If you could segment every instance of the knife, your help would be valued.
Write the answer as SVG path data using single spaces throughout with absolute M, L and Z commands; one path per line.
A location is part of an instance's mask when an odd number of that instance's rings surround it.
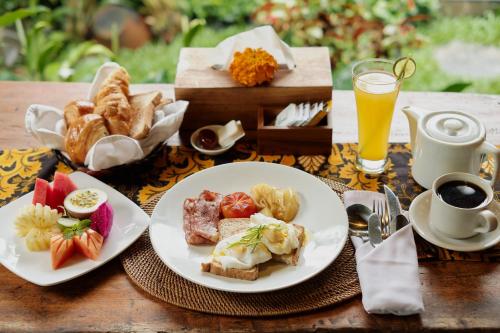
M 388 186 L 384 185 L 384 190 L 387 203 L 388 203 L 390 215 L 390 223 L 389 221 L 390 234 L 392 234 L 398 230 L 405 225 L 401 225 L 406 223 L 400 221 L 404 219 L 407 223 L 406 217 L 402 214 L 402 210 L 399 201 L 397 197 L 394 193 Z M 397 224 L 400 224 L 399 229 Z
M 379 216 L 374 213 L 369 216 L 368 221 L 368 233 L 370 244 L 374 247 L 378 246 L 382 242 L 381 223 Z

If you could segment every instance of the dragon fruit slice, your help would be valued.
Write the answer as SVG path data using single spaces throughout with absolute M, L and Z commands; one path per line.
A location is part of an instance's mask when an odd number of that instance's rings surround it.
M 106 239 L 111 230 L 113 222 L 113 210 L 111 205 L 107 201 L 99 206 L 95 212 L 90 216 L 91 223 L 90 228 L 96 231 Z

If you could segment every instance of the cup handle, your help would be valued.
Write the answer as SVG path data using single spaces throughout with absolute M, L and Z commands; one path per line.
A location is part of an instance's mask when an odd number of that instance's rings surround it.
M 484 210 L 480 212 L 479 211 L 480 221 L 480 226 L 476 227 L 473 231 L 480 233 L 487 233 L 495 230 L 498 226 L 498 220 L 495 214 L 489 210 Z
M 498 167 L 499 163 L 500 149 L 496 148 L 493 144 L 490 143 L 485 141 L 479 146 L 478 151 L 480 155 L 485 154 L 487 155 L 490 154 L 493 156 L 493 171 L 492 178 L 490 182 L 492 187 L 494 186 L 498 175 Z

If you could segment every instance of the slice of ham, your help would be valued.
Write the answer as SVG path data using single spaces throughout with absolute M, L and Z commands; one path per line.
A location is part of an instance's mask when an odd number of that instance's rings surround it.
M 185 234 L 185 238 L 188 244 L 194 245 L 203 244 L 214 244 L 219 240 L 218 224 L 220 217 L 220 203 L 223 197 L 221 194 L 204 190 L 198 198 L 187 198 L 184 202 L 184 210 L 183 217 L 184 223 L 183 227 Z

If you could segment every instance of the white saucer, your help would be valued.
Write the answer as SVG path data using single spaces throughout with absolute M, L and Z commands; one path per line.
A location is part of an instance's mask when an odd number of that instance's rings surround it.
M 493 231 L 485 234 L 480 234 L 470 238 L 464 239 L 455 239 L 447 237 L 436 231 L 430 226 L 428 217 L 430 210 L 432 191 L 428 190 L 415 198 L 411 204 L 409 211 L 410 221 L 415 231 L 423 238 L 434 245 L 451 250 L 466 252 L 479 251 L 496 245 L 500 240 L 500 227 Z M 500 215 L 500 207 L 497 203 L 493 203 L 490 207 L 498 217 Z
M 202 153 L 207 155 L 214 156 L 219 155 L 226 152 L 227 151 L 234 145 L 236 141 L 234 141 L 230 144 L 225 146 L 218 149 L 205 149 L 197 145 L 198 137 L 199 134 L 201 130 L 207 129 L 211 130 L 215 132 L 219 129 L 223 127 L 222 125 L 209 125 L 200 128 L 195 131 L 191 136 L 190 141 L 192 146 L 198 151 Z

